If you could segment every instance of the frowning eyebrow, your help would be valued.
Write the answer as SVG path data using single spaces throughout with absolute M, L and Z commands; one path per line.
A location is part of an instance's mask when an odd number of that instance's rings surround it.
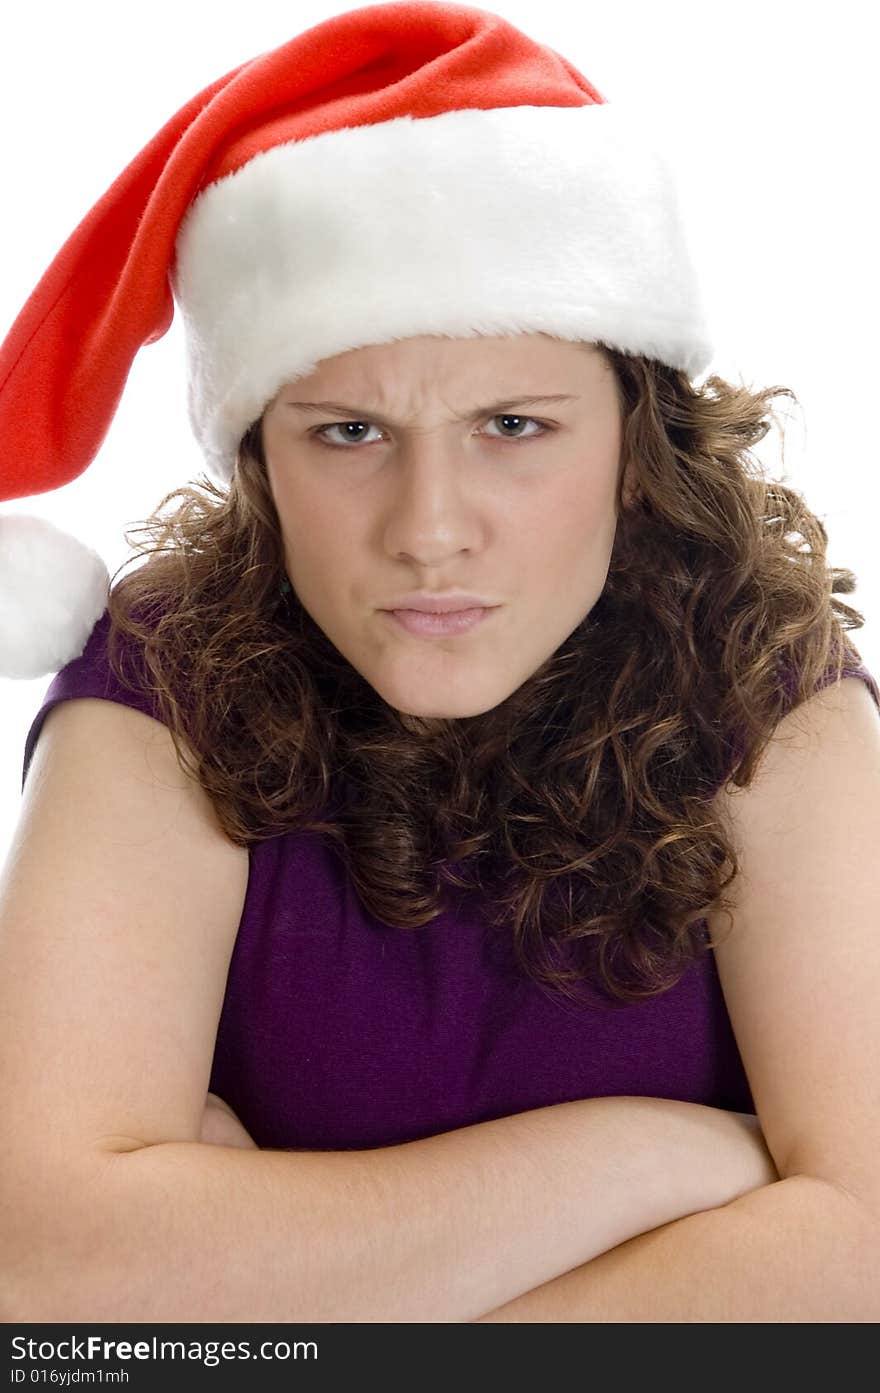
M 486 417 L 520 407 L 551 404 L 574 401 L 580 399 L 572 395 L 545 395 L 541 396 L 528 396 L 504 400 L 480 407 L 462 416 L 454 416 L 453 419 L 474 423 Z M 383 418 L 370 409 L 328 401 L 311 402 L 293 401 L 285 401 L 285 405 L 302 411 L 318 413 L 338 413 L 342 415 L 372 422 L 388 427 L 396 424 Z

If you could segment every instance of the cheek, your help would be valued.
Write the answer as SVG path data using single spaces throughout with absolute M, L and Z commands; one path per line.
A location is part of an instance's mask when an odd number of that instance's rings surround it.
M 333 596 L 345 595 L 352 579 L 353 570 L 364 548 L 364 527 L 363 510 L 346 510 L 324 490 L 310 490 L 301 486 L 293 487 L 288 480 L 279 490 L 276 503 L 287 562 L 288 574 L 307 603 L 319 606 L 330 604 Z
M 583 556 L 586 561 L 595 552 L 597 545 L 613 537 L 616 524 L 614 481 L 586 469 L 576 476 L 562 482 L 559 487 L 540 497 L 531 500 L 527 515 L 523 517 L 519 531 L 525 547 L 536 554 L 541 553 L 551 567 L 570 563 L 572 557 Z
M 275 504 L 285 541 L 297 545 L 305 551 L 319 543 L 332 546 L 338 531 L 340 519 L 339 507 L 331 502 L 326 492 L 319 489 L 310 489 L 302 478 L 296 478 L 292 472 L 274 479 L 270 476 Z

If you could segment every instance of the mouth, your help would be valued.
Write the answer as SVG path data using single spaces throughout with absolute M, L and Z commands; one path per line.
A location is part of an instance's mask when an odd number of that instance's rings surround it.
M 410 609 L 383 611 L 393 623 L 407 632 L 418 636 L 429 637 L 453 636 L 470 632 L 478 626 L 499 607 L 472 608 L 442 613 L 433 613 Z

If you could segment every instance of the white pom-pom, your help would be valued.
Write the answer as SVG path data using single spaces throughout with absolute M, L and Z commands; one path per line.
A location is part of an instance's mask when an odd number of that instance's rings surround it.
M 95 624 L 105 610 L 109 591 L 109 571 L 100 555 L 44 518 L 21 514 L 0 515 L 0 677 L 28 679 L 56 672 L 82 653 Z

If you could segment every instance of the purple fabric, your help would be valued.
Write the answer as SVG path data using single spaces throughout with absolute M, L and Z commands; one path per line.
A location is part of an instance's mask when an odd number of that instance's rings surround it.
M 318 833 L 280 835 L 252 847 L 246 899 L 230 964 L 209 1087 L 230 1103 L 260 1147 L 331 1150 L 392 1145 L 562 1101 L 609 1095 L 657 1096 L 752 1113 L 755 1108 L 729 1021 L 712 951 L 708 951 L 669 992 L 646 1002 L 616 1005 L 588 989 L 588 1008 L 553 1000 L 498 956 L 497 941 L 486 936 L 478 910 L 448 911 L 429 925 L 411 931 L 389 928 L 362 909 L 335 851 Z M 23 782 L 44 717 L 57 702 L 87 695 L 121 702 L 156 716 L 150 697 L 118 687 L 107 666 L 104 650 L 110 617 L 104 613 L 82 654 L 53 677 L 26 739 Z M 845 670 L 867 682 L 880 711 L 880 688 L 861 666 Z

